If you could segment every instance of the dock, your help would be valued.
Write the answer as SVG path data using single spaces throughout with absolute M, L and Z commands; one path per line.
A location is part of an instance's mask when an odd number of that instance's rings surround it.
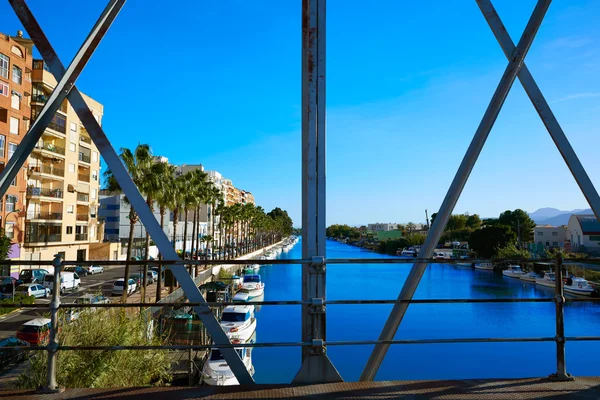
M 263 385 L 218 387 L 214 386 L 184 387 L 117 388 L 109 389 L 68 389 L 60 394 L 37 394 L 33 391 L 1 392 L 0 397 L 25 400 L 44 399 L 134 399 L 138 398 L 146 400 L 159 399 L 254 399 L 327 399 L 331 400 L 352 399 L 461 399 L 550 399 L 554 400 L 565 399 L 600 399 L 600 377 L 589 378 L 578 378 L 570 382 L 555 382 L 545 378 L 487 380 L 455 380 L 352 382 L 306 385 Z

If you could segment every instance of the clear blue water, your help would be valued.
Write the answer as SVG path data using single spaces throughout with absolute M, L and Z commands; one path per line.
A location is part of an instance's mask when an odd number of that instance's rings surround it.
M 555 346 L 553 342 L 535 343 L 428 344 L 418 345 L 391 345 L 376 380 L 417 379 L 500 378 L 545 376 L 555 371 Z M 484 304 L 445 304 L 411 305 L 395 339 L 495 337 L 553 337 L 555 333 L 554 303 L 488 303 Z M 522 298 L 553 297 L 553 290 L 491 272 L 439 264 L 428 267 L 415 295 L 419 299 L 518 297 Z M 397 297 L 412 265 L 356 264 L 352 265 L 329 265 L 327 271 L 327 300 L 358 299 L 393 299 Z M 327 309 L 327 339 L 332 341 L 355 340 L 377 340 L 392 305 L 330 305 Z M 259 342 L 300 342 L 300 306 L 262 306 L 257 313 L 257 338 Z M 257 348 L 252 352 L 256 381 L 260 383 L 289 383 L 300 368 L 300 348 Z M 261 267 L 260 273 L 266 283 L 264 300 L 301 300 L 301 265 L 278 265 Z M 600 305 L 577 303 L 565 307 L 565 327 L 567 336 L 600 336 Z M 578 376 L 600 376 L 600 347 L 597 342 L 570 342 L 566 346 L 568 372 Z M 355 346 L 330 346 L 327 353 L 345 381 L 357 381 L 373 347 L 372 345 Z M 386 256 L 332 241 L 327 242 L 327 258 L 377 258 Z M 281 254 L 279 258 L 301 259 L 301 241 L 290 252 Z

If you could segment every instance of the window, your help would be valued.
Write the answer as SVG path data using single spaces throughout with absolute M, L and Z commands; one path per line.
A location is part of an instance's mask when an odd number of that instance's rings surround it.
M 8 147 L 8 159 L 10 159 L 15 152 L 17 148 L 17 144 L 9 142 Z
M 92 162 L 97 162 L 98 160 L 98 153 L 95 151 L 93 151 L 92 154 Z
M 71 226 L 67 226 L 66 229 L 66 234 L 72 234 L 73 232 L 73 227 Z
M 11 195 L 7 195 L 6 198 L 6 212 L 10 212 L 15 211 L 16 207 L 15 207 L 18 200 L 17 196 Z
M 552 232 L 552 236 L 558 236 L 558 232 Z
M 96 215 L 97 211 L 96 207 L 91 207 L 90 210 L 90 214 L 91 218 L 96 218 Z
M 0 135 L 0 157 L 4 157 L 5 153 L 6 141 L 6 136 L 4 135 Z
M 559 243 L 558 245 L 558 242 L 554 241 L 556 242 L 552 242 L 552 246 L 554 247 L 558 247 Z
M 18 135 L 19 133 L 19 119 L 14 117 L 10 117 L 10 133 L 13 134 Z
M 22 69 L 15 65 L 13 65 L 12 72 L 12 81 L 18 84 L 22 84 Z
M 2 95 L 6 97 L 8 97 L 9 93 L 9 88 L 8 84 L 5 83 L 0 81 L 0 95 Z
M 2 77 L 8 79 L 9 71 L 9 57 L 1 53 L 0 54 L 0 77 Z
M 95 238 L 96 234 L 96 226 L 92 226 L 90 230 L 90 236 L 91 238 Z
M 14 109 L 20 110 L 21 106 L 21 95 L 18 93 L 13 91 L 11 95 L 11 107 Z
M 74 143 L 69 143 L 69 150 L 73 152 L 76 152 L 76 144 Z
M 75 173 L 75 164 L 69 163 L 68 168 L 68 172 L 71 173 Z
M 91 191 L 91 199 L 96 199 L 97 193 L 97 189 L 93 188 Z
M 8 238 L 13 239 L 14 239 L 14 222 L 7 222 L 5 225 L 5 234 Z
M 600 241 L 600 235 L 590 235 L 589 240 L 592 241 Z
M 16 186 L 16 177 L 12 180 L 11 185 L 12 186 Z
M 543 236 L 543 231 L 538 231 L 537 235 L 539 236 Z
M 74 212 L 74 206 L 72 205 L 67 205 L 67 213 L 69 214 L 73 214 Z
M 92 170 L 91 175 L 93 180 L 96 181 L 98 180 L 98 172 L 96 170 Z

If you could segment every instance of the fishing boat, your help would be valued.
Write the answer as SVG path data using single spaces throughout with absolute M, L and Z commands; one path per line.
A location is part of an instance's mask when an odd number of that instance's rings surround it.
M 546 271 L 543 276 L 544 277 L 539 277 L 535 279 L 535 283 L 538 285 L 543 286 L 555 288 L 555 273 L 550 271 Z
M 536 282 L 536 279 L 540 277 L 533 271 L 530 271 L 530 272 L 523 274 L 519 277 L 521 280 L 529 282 Z
M 239 383 L 237 379 L 231 370 L 228 364 L 225 360 L 220 350 L 216 348 L 212 348 L 210 351 L 210 355 L 204 365 L 202 372 L 202 381 L 208 385 L 219 386 L 225 386 L 238 385 Z M 254 369 L 251 358 L 251 350 L 246 348 L 235 348 L 235 350 L 239 355 L 251 376 L 254 375 Z M 234 343 L 240 343 L 239 339 L 231 342 Z
M 223 311 L 220 324 L 230 340 L 240 340 L 241 342 L 245 342 L 249 340 L 255 332 L 257 323 L 254 312 L 254 305 L 234 305 L 225 307 Z
M 519 278 L 523 275 L 525 274 L 521 267 L 517 265 L 509 265 L 507 269 L 502 271 L 502 274 L 505 276 L 515 278 Z
M 565 292 L 581 296 L 591 296 L 595 289 L 587 280 L 581 277 L 576 277 L 572 278 L 570 277 L 565 280 L 566 281 L 563 287 Z
M 484 270 L 492 270 L 494 269 L 494 265 L 491 263 L 477 263 L 479 264 L 475 264 L 475 269 Z
M 250 298 L 256 297 L 262 295 L 264 292 L 264 284 L 261 280 L 260 275 L 256 274 L 252 274 L 250 275 L 244 275 L 242 285 L 240 291 L 248 294 Z

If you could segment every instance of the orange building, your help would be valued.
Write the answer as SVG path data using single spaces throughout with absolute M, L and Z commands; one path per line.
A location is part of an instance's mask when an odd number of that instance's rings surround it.
M 15 37 L 0 33 L 0 171 L 4 167 L 17 148 L 29 128 L 31 111 L 30 105 L 32 88 L 32 52 L 33 44 L 31 40 L 24 38 L 20 30 Z M 15 180 L 0 203 L 1 209 L 0 213 L 1 225 L 7 235 L 13 239 L 13 246 L 8 258 L 19 258 L 20 252 L 19 243 L 23 242 L 24 236 L 26 183 L 27 175 L 27 165 L 24 165 L 22 171 Z M 10 272 L 2 269 L 2 276 Z M 15 271 L 10 271 L 14 275 Z

